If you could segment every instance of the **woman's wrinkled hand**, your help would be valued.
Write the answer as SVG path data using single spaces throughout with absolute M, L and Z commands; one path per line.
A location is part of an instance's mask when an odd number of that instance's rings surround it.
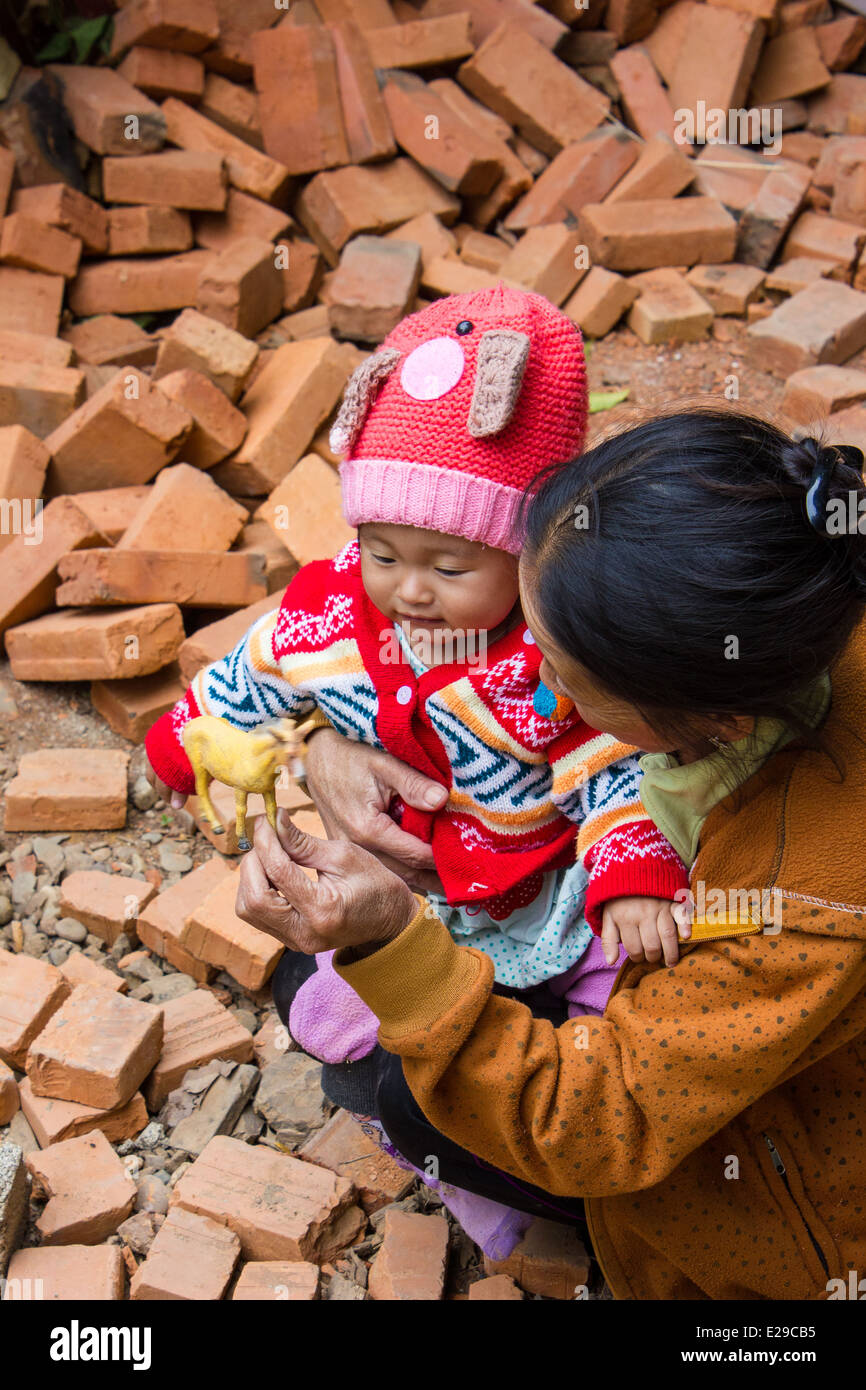
M 343 840 L 322 840 L 304 833 L 293 824 L 287 811 L 279 810 L 276 832 L 263 816 L 256 821 L 253 849 L 242 859 L 236 909 L 238 917 L 274 937 L 288 948 L 308 955 L 344 947 L 375 947 L 395 938 L 418 913 L 418 902 L 408 886 L 367 851 Z M 307 875 L 312 868 L 318 877 Z
M 442 893 L 430 845 L 401 829 L 388 812 L 393 798 L 398 795 L 406 804 L 427 813 L 441 809 L 447 798 L 447 790 L 386 752 L 343 737 L 334 730 L 322 729 L 309 739 L 306 762 L 306 781 L 328 835 L 334 840 L 347 840 L 377 856 L 380 863 L 420 893 Z

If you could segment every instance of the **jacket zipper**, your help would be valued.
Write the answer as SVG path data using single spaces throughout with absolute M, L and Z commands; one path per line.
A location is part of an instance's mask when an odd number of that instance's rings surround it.
M 774 1168 L 781 1178 L 790 1199 L 797 1211 L 799 1216 L 825 1272 L 829 1277 L 829 1265 L 821 1247 L 804 1216 L 799 1204 L 794 1196 L 788 1179 L 786 1167 L 778 1150 L 772 1139 L 768 1134 L 764 1133 L 763 1137 L 770 1153 Z

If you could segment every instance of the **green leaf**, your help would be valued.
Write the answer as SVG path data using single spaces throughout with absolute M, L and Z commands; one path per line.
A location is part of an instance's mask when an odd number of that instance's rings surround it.
M 143 313 L 128 315 L 138 326 L 144 330 L 148 330 L 153 323 L 158 319 L 159 315 L 155 312 L 141 312 Z
M 41 64 L 59 60 L 68 55 L 72 45 L 71 36 L 66 32 L 59 32 L 54 35 L 36 56 L 36 61 Z
M 605 392 L 589 392 L 589 413 L 595 413 L 610 410 L 627 399 L 630 394 L 630 388 L 627 387 L 617 391 Z
M 86 19 L 69 26 L 68 32 L 75 47 L 75 61 L 80 64 L 86 64 L 93 49 L 103 35 L 109 21 L 110 16 L 102 16 L 92 19 Z

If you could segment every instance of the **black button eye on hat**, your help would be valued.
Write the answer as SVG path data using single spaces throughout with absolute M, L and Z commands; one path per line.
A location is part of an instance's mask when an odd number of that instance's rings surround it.
M 464 320 L 457 324 L 455 332 L 459 335 L 464 336 L 470 333 L 474 329 L 474 324 L 468 320 Z

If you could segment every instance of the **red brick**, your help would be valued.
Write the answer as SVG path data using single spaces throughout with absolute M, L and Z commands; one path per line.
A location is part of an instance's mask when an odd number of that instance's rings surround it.
M 472 293 L 481 289 L 494 287 L 499 282 L 499 273 L 493 274 L 461 261 L 458 257 L 450 255 L 434 258 L 422 269 L 421 288 L 431 297 L 447 296 L 457 294 Z
M 532 175 L 506 140 L 513 138 L 509 126 L 450 79 L 441 78 L 429 83 L 429 90 L 437 93 L 460 121 L 479 149 L 484 148 L 490 158 L 499 164 L 503 172 L 488 194 L 470 195 L 463 199 L 464 213 L 469 222 L 481 229 L 488 226 L 502 216 L 522 194 L 526 193 L 532 186 Z
M 350 158 L 342 116 L 333 39 L 323 26 L 282 26 L 252 36 L 252 52 L 264 147 L 268 155 L 282 163 L 292 175 L 308 174 L 349 162 Z
M 768 290 L 778 291 L 787 294 L 793 294 L 824 277 L 829 276 L 834 267 L 832 262 L 815 259 L 811 257 L 798 257 L 780 264 L 768 275 L 765 283 Z
M 866 119 L 863 114 L 866 97 L 866 76 L 848 73 L 834 75 L 827 86 L 810 99 L 808 106 L 808 130 L 820 134 L 866 134 Z
M 331 332 L 327 304 L 322 303 L 283 317 L 274 326 L 275 331 L 279 333 L 284 341 L 299 341 L 326 336 Z
M 29 361 L 7 361 L 0 361 L 0 427 L 20 425 L 42 440 L 60 426 L 85 399 L 85 377 L 80 370 L 43 365 Z
M 484 1267 L 489 1274 L 506 1274 L 512 1277 L 527 1294 L 569 1301 L 575 1298 L 579 1289 L 588 1285 L 590 1269 L 589 1258 L 581 1240 L 572 1228 L 536 1218 L 510 1256 L 504 1260 L 494 1261 L 485 1256 Z
M 673 137 L 676 125 L 673 105 L 645 48 L 641 44 L 618 51 L 610 61 L 610 69 L 620 89 L 623 109 L 631 127 L 647 140 L 658 134 Z
M 171 602 L 193 607 L 232 608 L 243 606 L 267 595 L 263 563 L 248 556 L 199 551 L 115 550 L 89 550 L 90 562 L 85 565 L 78 564 L 76 555 L 65 556 L 59 567 L 61 582 L 56 595 L 58 606 L 82 607 Z
M 685 278 L 708 302 L 716 315 L 745 315 L 749 304 L 760 297 L 765 278 L 763 271 L 751 265 L 730 264 L 715 266 L 711 265 L 695 267 Z
M 866 227 L 866 152 L 858 155 L 843 155 L 838 164 L 838 175 L 835 182 L 830 210 L 833 217 L 851 223 Z
M 512 249 L 506 242 L 499 237 L 471 229 L 462 240 L 460 246 L 460 259 L 467 264 L 495 273 L 499 270 Z
M 563 312 L 578 325 L 586 336 L 603 337 L 618 321 L 635 300 L 639 292 L 638 287 L 623 277 L 598 266 L 593 266 L 563 307 Z
M 562 221 L 570 214 L 576 217 L 587 203 L 601 202 L 620 179 L 634 164 L 640 151 L 639 142 L 617 129 L 604 128 L 569 146 L 554 158 L 529 191 L 503 221 L 509 231 L 519 231 L 532 226 Z
M 141 204 L 203 211 L 224 209 L 227 195 L 227 176 L 221 154 L 186 150 L 172 150 L 140 157 L 134 163 L 122 158 L 106 158 L 102 165 L 104 197 L 107 201 L 124 204 Z
M 34 1095 L 29 1080 L 25 1077 L 20 1086 L 22 1110 L 41 1148 L 45 1149 L 57 1143 L 99 1130 L 111 1143 L 118 1143 L 139 1133 L 148 1124 L 148 1115 L 142 1094 L 138 1091 L 123 1105 L 107 1110 L 63 1100 L 58 1100 Z M 77 951 L 69 959 L 88 960 Z
M 80 951 L 73 951 L 59 968 L 72 989 L 81 984 L 93 984 L 124 995 L 128 990 L 127 980 L 98 964 Z
M 202 62 L 188 53 L 172 52 L 163 49 L 137 45 L 131 49 L 117 69 L 120 75 L 150 98 L 159 101 L 171 96 L 185 100 L 195 102 L 201 99 L 205 88 L 205 74 Z
M 21 528 L 3 549 L 4 575 L 2 607 L 0 611 L 0 633 L 53 607 L 57 583 L 56 567 L 62 555 L 74 549 L 105 544 L 105 537 L 70 497 L 56 497 L 37 515 L 21 506 Z M 28 442 L 19 440 L 10 451 L 10 462 L 30 459 L 33 470 L 41 468 L 42 458 Z M 32 483 L 37 475 L 35 471 L 27 475 Z M 16 499 L 12 492 L 9 503 Z
M 426 265 L 433 259 L 456 249 L 457 244 L 454 232 L 444 226 L 433 214 L 428 212 L 409 220 L 386 234 L 385 240 L 407 241 L 418 245 L 421 253 L 422 265 Z
M 14 678 L 21 680 L 98 680 L 146 675 L 166 665 L 176 657 L 184 637 L 181 613 L 175 604 L 161 603 L 139 607 L 101 610 L 68 609 L 41 617 L 13 628 L 5 637 Z M 88 828 L 106 828 L 105 822 L 101 820 Z M 21 827 L 58 829 L 66 827 L 53 825 L 38 827 Z
M 390 73 L 383 94 L 397 143 L 449 191 L 465 195 L 487 195 L 504 172 L 503 166 L 485 134 L 478 135 L 460 118 L 443 98 L 412 73 Z
M 408 1213 L 398 1210 L 388 1210 L 384 1217 L 382 1244 L 370 1269 L 368 1287 L 371 1298 L 378 1301 L 435 1301 L 443 1298 L 449 1240 L 449 1227 L 444 1217 Z
M 697 138 L 701 137 L 698 102 L 705 102 L 705 110 L 720 109 L 726 112 L 743 106 L 759 58 L 764 32 L 764 24 L 742 14 L 708 5 L 696 5 L 688 16 L 681 50 L 676 60 L 669 84 L 671 104 L 675 110 L 688 110 L 695 113 Z
M 131 486 L 104 490 L 78 495 L 76 502 L 103 535 L 113 544 L 120 537 L 130 524 L 138 508 L 148 496 L 150 489 L 146 486 L 137 487 Z
M 64 102 L 78 139 L 99 155 L 139 156 L 160 149 L 166 137 L 166 121 L 158 106 L 137 90 L 117 72 L 108 67 L 49 65 L 47 70 L 59 78 L 62 85 Z M 135 123 L 130 122 L 130 117 L 136 117 Z
M 227 971 L 246 989 L 260 989 L 270 977 L 284 949 L 274 938 L 242 921 L 235 913 L 234 906 L 238 889 L 237 878 L 233 876 L 222 880 L 192 912 L 186 922 L 180 943 L 188 952 L 206 963 Z
M 692 13 L 699 7 L 688 0 L 677 0 L 677 3 L 663 9 L 655 28 L 645 39 L 644 44 L 658 73 L 666 84 L 670 88 Z
M 19 1109 L 19 1089 L 12 1070 L 0 1059 L 0 1125 L 7 1125 Z
M 148 205 L 139 207 L 114 208 L 110 210 L 109 233 L 109 255 L 122 256 L 187 251 L 193 244 L 192 224 L 187 214 L 170 207 Z
M 185 693 L 176 664 L 172 664 L 148 676 L 130 680 L 93 682 L 90 691 L 91 704 L 115 732 L 135 744 L 141 744 L 150 728 L 162 714 L 172 707 Z
M 125 1284 L 125 1266 L 119 1247 L 110 1245 L 86 1246 L 22 1248 L 13 1255 L 7 1271 L 6 1286 L 3 1296 L 4 1301 L 13 1298 L 16 1284 L 39 1288 L 41 1298 L 47 1301 L 80 1302 L 123 1300 Z
M 822 280 L 790 297 L 764 320 L 751 326 L 748 331 L 752 361 L 763 370 L 772 372 L 783 378 L 806 367 L 825 363 L 841 364 L 866 346 L 866 296 L 844 285 L 828 280 Z
M 810 27 L 794 29 L 769 40 L 764 47 L 755 73 L 750 95 L 750 102 L 757 106 L 769 105 L 814 91 L 828 83 L 831 76 L 820 55 L 820 50 L 814 29 Z
M 670 200 L 656 199 L 616 204 L 586 205 L 580 215 L 580 239 L 588 246 L 591 262 L 618 271 L 650 269 L 676 264 L 721 263 L 733 259 L 737 232 L 736 223 L 717 200 L 702 196 Z
M 349 1180 L 260 1145 L 251 1147 L 235 1139 L 219 1136 L 210 1141 L 203 1152 L 174 1186 L 171 1208 L 179 1207 L 208 1216 L 233 1230 L 240 1237 L 244 1258 L 259 1261 L 281 1260 L 323 1262 L 352 1242 L 363 1229 L 367 1218 L 353 1202 L 354 1190 Z
M 99 203 L 62 182 L 18 189 L 13 196 L 11 210 L 50 224 L 81 240 L 87 252 L 99 254 L 105 253 L 107 246 L 108 214 Z
M 291 312 L 305 308 L 311 304 L 320 288 L 325 271 L 325 263 L 317 247 L 310 242 L 296 238 L 290 241 L 283 241 L 279 244 L 284 250 L 287 262 L 282 268 L 283 286 L 283 308 Z
M 200 274 L 210 261 L 210 253 L 203 250 L 195 250 L 170 256 L 149 258 L 145 260 L 119 259 L 84 265 L 70 288 L 69 303 L 72 312 L 80 317 L 102 314 L 129 314 L 164 311 L 191 307 L 195 302 Z
M 308 1262 L 252 1261 L 245 1265 L 231 1295 L 232 1301 L 311 1301 L 317 1298 L 320 1272 L 317 1266 Z
M 279 202 L 285 193 L 290 171 L 285 166 L 247 143 L 175 98 L 168 98 L 163 104 L 162 109 L 166 122 L 167 138 L 183 149 L 215 153 L 223 156 L 229 182 L 240 190 L 269 203 Z
M 866 400 L 866 372 L 830 365 L 821 365 L 804 369 L 791 375 L 786 382 L 781 404 L 782 412 L 794 423 L 803 425 L 825 418 L 833 413 Z
M 394 25 L 395 16 L 389 0 L 322 0 L 321 6 L 317 3 L 316 7 L 324 22 L 334 24 L 352 21 L 363 31 Z
M 841 443 L 854 445 L 866 454 L 866 409 L 861 405 L 855 405 L 836 412 L 826 420 L 825 430 L 827 443 Z
M 217 855 L 184 875 L 175 885 L 162 891 L 145 906 L 137 921 L 138 935 L 144 946 L 184 972 L 190 974 L 201 983 L 207 983 L 214 973 L 214 969 L 205 963 L 196 961 L 179 943 L 186 918 L 222 878 L 232 871 L 229 865 Z
M 866 241 L 866 228 L 817 213 L 803 212 L 793 225 L 782 249 L 782 259 L 786 260 L 808 255 L 820 260 L 832 262 L 837 269 L 830 273 L 832 279 L 848 280 Z
M 126 771 L 128 755 L 118 750 L 90 750 L 75 748 L 51 748 L 21 755 L 16 777 L 7 786 L 5 830 L 66 830 L 119 828 L 126 824 Z
M 333 45 L 348 160 L 352 164 L 393 156 L 397 152 L 388 115 L 381 94 L 368 47 L 361 30 L 349 21 L 328 26 L 328 31 Z
M 528 35 L 552 51 L 568 31 L 565 25 L 553 15 L 524 0 L 425 0 L 424 15 L 433 18 L 444 15 L 469 13 L 471 20 L 471 36 L 477 44 L 483 43 L 504 21 L 511 21 L 517 26 L 521 26 Z
M 29 1154 L 26 1161 L 34 1183 L 34 1196 L 49 1198 L 35 1225 L 44 1245 L 97 1244 L 114 1233 L 121 1222 L 132 1213 L 137 1188 L 101 1130 L 94 1130 L 86 1135 L 72 1138 L 54 1144 L 47 1151 Z
M 783 0 L 782 7 L 777 17 L 779 30 L 784 32 L 807 25 L 811 26 L 828 17 L 831 12 L 828 0 Z
M 214 255 L 199 281 L 196 306 L 199 311 L 247 337 L 253 337 L 278 316 L 283 304 L 283 278 L 277 264 L 275 249 L 270 242 L 254 237 L 245 237 L 233 241 L 222 251 Z
M 5 217 L 0 225 L 0 260 L 10 265 L 71 279 L 76 275 L 82 248 L 81 240 L 55 227 L 18 211 Z
M 508 1275 L 501 1274 L 487 1277 L 478 1280 L 470 1286 L 468 1295 L 469 1301 L 523 1301 L 523 1295 L 519 1288 Z
M 300 565 L 335 554 L 352 539 L 354 533 L 343 518 L 339 480 L 335 470 L 317 454 L 308 454 L 298 462 L 257 511 L 256 515 L 267 522 Z
M 239 1237 L 217 1221 L 180 1208 L 171 1210 L 151 1245 L 146 1258 L 133 1276 L 130 1285 L 130 1298 L 137 1301 L 154 1300 L 209 1301 L 223 1299 L 241 1252 Z
M 216 73 L 211 72 L 206 75 L 203 94 L 199 109 L 200 113 L 240 140 L 253 146 L 259 150 L 263 150 L 263 144 L 258 102 L 255 92 L 230 81 Z
M 582 79 L 516 24 L 505 24 L 495 31 L 459 71 L 459 79 L 468 90 L 517 128 L 525 138 L 549 155 L 555 155 L 567 145 L 582 138 L 605 119 L 610 105 L 609 99 Z
M 330 339 L 320 338 L 286 344 L 278 349 L 248 392 L 243 402 L 249 430 L 233 460 L 218 467 L 218 478 L 239 495 L 259 496 L 281 481 L 303 453 L 318 429 L 336 405 L 346 381 L 355 365 L 357 354 L 349 345 L 338 345 Z
M 228 549 L 248 517 L 246 511 L 215 484 L 209 475 L 182 462 L 162 471 L 131 525 L 118 543 L 118 549 L 215 552 Z
M 182 645 L 179 655 L 179 664 L 183 681 L 188 685 L 199 670 L 226 655 L 259 617 L 279 607 L 280 599 L 278 595 L 271 595 L 256 604 L 199 629 L 188 637 Z
M 772 170 L 753 200 L 744 209 L 738 227 L 737 255 L 743 262 L 765 269 L 769 266 L 787 232 L 802 206 L 810 185 L 810 174 L 807 168 L 795 165 Z
M 666 134 L 653 137 L 643 147 L 635 164 L 615 186 L 605 201 L 610 204 L 619 202 L 644 200 L 654 198 L 674 197 L 691 183 L 694 173 L 694 167 L 680 148 Z
M 258 355 L 258 348 L 239 334 L 196 310 L 188 309 L 178 317 L 164 335 L 160 344 L 153 376 L 157 380 L 180 369 L 192 369 L 206 376 L 224 391 L 231 401 L 236 401 L 246 383 Z
M 389 241 L 361 235 L 346 246 L 329 291 L 328 313 L 331 330 L 336 337 L 379 343 L 411 309 L 417 292 L 421 267 L 420 249 L 409 242 Z
M 253 1055 L 252 1036 L 246 1028 L 205 989 L 192 991 L 160 1006 L 164 1023 L 164 1038 L 161 1055 L 145 1087 L 145 1095 L 152 1111 L 158 1110 L 171 1090 L 179 1086 L 186 1072 L 216 1058 L 241 1062 L 251 1061 Z
M 233 406 L 221 389 L 204 374 L 184 367 L 159 378 L 159 386 L 169 397 L 190 413 L 194 422 L 193 430 L 183 447 L 183 462 L 199 469 L 208 469 L 236 450 L 242 441 L 246 431 L 246 420 L 242 413 Z
M 210 47 L 219 37 L 220 26 L 218 12 L 211 0 L 197 0 L 193 17 L 185 0 L 128 0 L 114 21 L 111 57 L 118 58 L 132 46 L 138 44 L 185 53 L 199 53 Z
M 460 206 L 459 201 L 409 159 L 399 158 L 380 165 L 348 167 L 318 174 L 309 181 L 298 198 L 295 208 L 296 215 L 331 265 L 336 265 L 342 248 L 353 236 L 364 232 L 381 233 L 429 210 L 447 223 L 456 220 Z
M 674 269 L 662 268 L 646 272 L 633 278 L 639 290 L 639 297 L 630 310 L 627 321 L 628 325 L 645 344 L 653 344 L 673 341 L 688 342 L 697 341 L 706 336 L 713 319 L 713 311 L 705 299 Z
M 249 0 L 241 7 L 233 0 L 215 0 L 220 22 L 220 35 L 216 46 L 207 52 L 206 63 L 208 68 L 240 81 L 250 80 L 252 76 L 252 62 L 250 50 L 250 36 L 256 31 L 270 28 L 282 16 L 271 0 Z
M 759 195 L 764 183 L 773 171 L 768 161 L 742 146 L 730 146 L 711 144 L 700 151 L 695 160 L 693 191 L 700 195 L 716 198 L 729 210 L 740 212 L 752 203 Z
M 815 33 L 822 60 L 831 72 L 843 71 L 853 65 L 866 43 L 866 20 L 860 15 L 847 15 L 838 17 L 831 22 L 816 26 Z
M 75 355 L 81 364 L 131 366 L 152 365 L 156 358 L 157 340 L 130 319 L 114 315 L 100 315 L 69 326 L 63 333 L 63 339 L 74 349 Z
M 93 490 L 119 483 L 138 484 L 148 481 L 175 456 L 191 432 L 194 423 L 190 414 L 173 402 L 136 369 L 128 368 L 110 381 L 51 434 L 45 442 L 52 455 L 50 475 L 54 488 L 71 492 Z
M 0 948 L 0 1061 L 19 1071 L 24 1071 L 30 1046 L 70 993 L 69 985 L 58 970 L 47 962 L 23 954 L 15 955 Z
M 346 1111 L 338 1110 L 323 1128 L 313 1134 L 298 1151 L 300 1157 L 349 1179 L 356 1187 L 359 1199 L 365 1211 L 371 1213 L 390 1203 L 401 1200 L 413 1185 L 415 1174 L 399 1166 L 373 1139 L 369 1138 L 359 1123 Z
M 15 501 L 22 504 L 21 519 L 23 524 L 27 518 L 33 520 L 36 501 L 41 497 L 50 456 L 43 443 L 32 433 L 21 425 L 0 426 L 0 497 L 6 500 L 9 516 L 13 517 Z M 0 533 L 0 553 L 14 541 L 14 531 L 5 527 Z M 42 528 L 48 520 L 46 507 L 42 513 Z M 26 552 L 21 545 L 16 552 L 22 560 Z M 4 581 L 9 582 L 8 571 Z
M 474 47 L 470 34 L 470 16 L 466 13 L 455 14 L 365 30 L 365 37 L 374 67 L 384 69 L 425 69 L 449 64 L 472 55 Z
M 505 259 L 497 272 L 504 281 L 543 295 L 558 306 L 572 293 L 586 269 L 575 266 L 578 241 L 575 228 L 563 222 L 528 229 Z
M 24 331 L 52 337 L 57 335 L 64 293 L 65 282 L 62 276 L 45 274 L 10 266 L 1 266 L 0 271 L 0 330 Z
M 282 592 L 297 572 L 297 564 L 284 545 L 274 534 L 265 521 L 254 520 L 246 524 L 233 548 L 234 553 L 259 556 L 264 569 L 265 581 L 268 593 Z
M 76 354 L 70 342 L 36 333 L 6 329 L 0 329 L 0 362 L 4 359 L 20 362 L 29 362 L 57 368 L 67 368 L 73 366 Z
M 204 213 L 195 218 L 195 236 L 198 244 L 212 251 L 223 251 L 239 239 L 251 237 L 270 242 L 281 236 L 292 226 L 292 220 L 287 213 L 235 189 L 229 189 L 225 211 L 221 213 Z
M 160 1010 L 136 1000 L 129 999 L 96 986 L 77 986 L 31 1046 L 27 1064 L 27 1072 L 34 1094 L 110 1109 L 127 1103 L 158 1062 L 163 1036 L 163 1022 Z

